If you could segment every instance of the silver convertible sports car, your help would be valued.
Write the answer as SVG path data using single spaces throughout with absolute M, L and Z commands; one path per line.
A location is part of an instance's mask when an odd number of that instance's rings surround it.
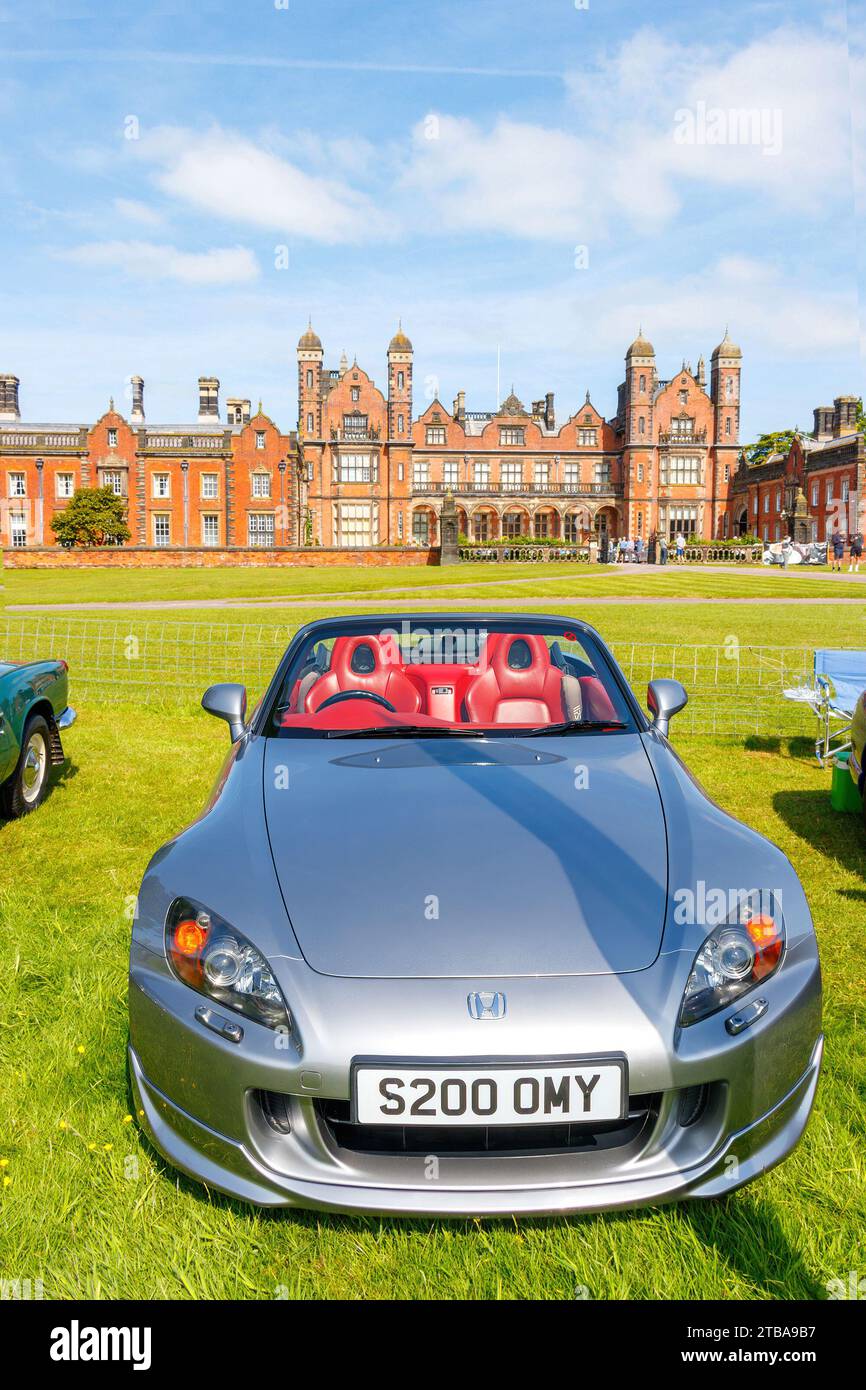
M 240 1199 L 264 1205 L 434 1215 L 570 1212 L 724 1195 L 784 1159 L 802 1135 L 815 1095 L 822 1055 L 820 969 L 810 911 L 793 867 L 776 847 L 710 802 L 668 742 L 668 723 L 688 698 L 679 683 L 662 679 L 649 684 L 647 719 L 598 633 L 575 620 L 521 616 L 398 616 L 327 619 L 299 630 L 251 717 L 241 685 L 213 685 L 201 703 L 229 725 L 232 747 L 201 817 L 154 855 L 143 880 L 131 942 L 130 1065 L 137 1110 L 150 1139 L 179 1170 Z

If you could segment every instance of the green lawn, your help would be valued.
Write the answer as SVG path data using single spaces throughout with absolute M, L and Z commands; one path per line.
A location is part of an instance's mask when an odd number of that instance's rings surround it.
M 521 598 L 577 594 L 591 596 L 616 595 L 748 597 L 849 597 L 866 599 L 866 586 L 831 579 L 825 570 L 803 576 L 759 569 L 704 570 L 670 565 L 664 574 L 634 567 L 569 564 L 524 565 L 466 564 L 451 567 L 385 568 L 241 568 L 198 570 L 6 570 L 6 604 L 47 604 L 241 600 L 345 596 L 364 599 L 378 592 L 409 595 L 422 590 L 426 602 L 436 593 L 461 599 L 470 595 Z
M 701 644 L 694 680 L 680 664 L 693 701 L 674 727 L 679 747 L 712 796 L 782 846 L 803 878 L 819 933 L 826 984 L 827 1067 L 804 1143 L 782 1167 L 724 1201 L 618 1215 L 492 1223 L 379 1220 L 254 1212 L 180 1179 L 145 1144 L 131 1119 L 125 1066 L 127 957 L 130 907 L 151 852 L 197 813 L 227 748 L 225 729 L 196 709 L 197 694 L 210 680 L 239 677 L 259 693 L 284 642 L 300 623 L 327 613 L 387 609 L 387 588 L 418 586 L 418 607 L 429 606 L 437 588 L 467 582 L 467 571 L 253 571 L 6 574 L 8 601 L 76 602 L 118 598 L 111 613 L 0 616 L 0 653 L 68 655 L 79 722 L 66 738 L 72 764 L 38 815 L 0 827 L 0 1267 L 5 1277 L 43 1278 L 46 1297 L 345 1297 L 570 1298 L 583 1286 L 591 1297 L 821 1298 L 827 1283 L 866 1263 L 866 1040 L 862 1024 L 866 978 L 866 842 L 860 821 L 829 810 L 829 776 L 809 757 L 808 720 L 771 691 L 760 721 L 762 737 L 714 739 L 684 733 L 709 706 L 714 671 L 724 687 L 735 668 L 718 654 L 739 643 L 742 671 L 764 670 L 769 645 L 807 662 L 815 645 L 864 645 L 866 604 L 815 606 L 797 598 L 862 591 L 817 580 L 738 573 L 618 574 L 524 570 L 501 586 L 472 570 L 467 606 L 508 609 L 510 596 L 531 599 L 537 609 L 587 618 L 614 644 L 640 695 L 647 675 L 640 652 L 657 643 L 655 674 L 665 674 L 664 660 L 686 663 Z M 302 606 L 130 611 L 122 605 L 138 598 L 275 597 L 285 592 Z M 683 605 L 665 601 L 687 592 L 750 602 Z M 594 603 L 611 593 L 656 602 Z
M 822 1298 L 826 1281 L 864 1267 L 866 1219 L 863 996 L 866 979 L 864 847 L 862 824 L 829 810 L 828 781 L 801 746 L 718 745 L 706 740 L 681 740 L 682 750 L 709 790 L 725 806 L 774 838 L 793 859 L 809 894 L 821 943 L 826 985 L 827 1061 L 816 1111 L 803 1144 L 782 1167 L 721 1202 L 615 1215 L 489 1223 L 386 1220 L 254 1212 L 186 1182 L 161 1162 L 131 1123 L 125 1066 L 128 909 L 151 851 L 189 819 L 205 796 L 227 747 L 224 729 L 202 715 L 82 703 L 80 722 L 67 739 L 73 764 L 37 816 L 0 827 L 0 1101 L 3 1186 L 0 1190 L 0 1270 L 44 1280 L 45 1297 L 272 1297 L 281 1289 L 303 1297 L 573 1298 L 580 1285 L 594 1298 Z

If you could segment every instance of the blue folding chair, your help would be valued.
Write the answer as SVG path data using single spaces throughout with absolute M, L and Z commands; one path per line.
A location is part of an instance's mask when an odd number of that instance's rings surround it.
M 817 717 L 819 725 L 815 748 L 816 757 L 822 766 L 831 755 L 851 747 L 850 732 L 852 719 L 857 702 L 866 688 L 866 651 L 845 649 L 818 649 L 814 655 L 814 684 L 783 691 L 786 698 L 808 704 Z

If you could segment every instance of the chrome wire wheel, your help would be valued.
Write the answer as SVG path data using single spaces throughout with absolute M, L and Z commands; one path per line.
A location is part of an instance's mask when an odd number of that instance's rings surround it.
M 24 802 L 29 806 L 35 805 L 39 799 L 45 780 L 48 763 L 48 751 L 46 741 L 41 730 L 36 730 L 31 733 L 26 746 L 21 774 L 21 791 Z

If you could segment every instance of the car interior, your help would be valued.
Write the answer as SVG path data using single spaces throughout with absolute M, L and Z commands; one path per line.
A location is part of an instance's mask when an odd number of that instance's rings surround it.
M 278 707 L 278 721 L 281 728 L 301 727 L 334 729 L 407 723 L 453 727 L 538 726 L 578 720 L 619 722 L 622 716 L 586 654 L 564 653 L 561 642 L 538 633 L 491 633 L 482 639 L 479 649 L 465 660 L 429 660 L 419 647 L 406 651 L 392 635 L 367 633 L 335 637 L 331 644 L 320 641 L 306 657 L 287 697 Z

